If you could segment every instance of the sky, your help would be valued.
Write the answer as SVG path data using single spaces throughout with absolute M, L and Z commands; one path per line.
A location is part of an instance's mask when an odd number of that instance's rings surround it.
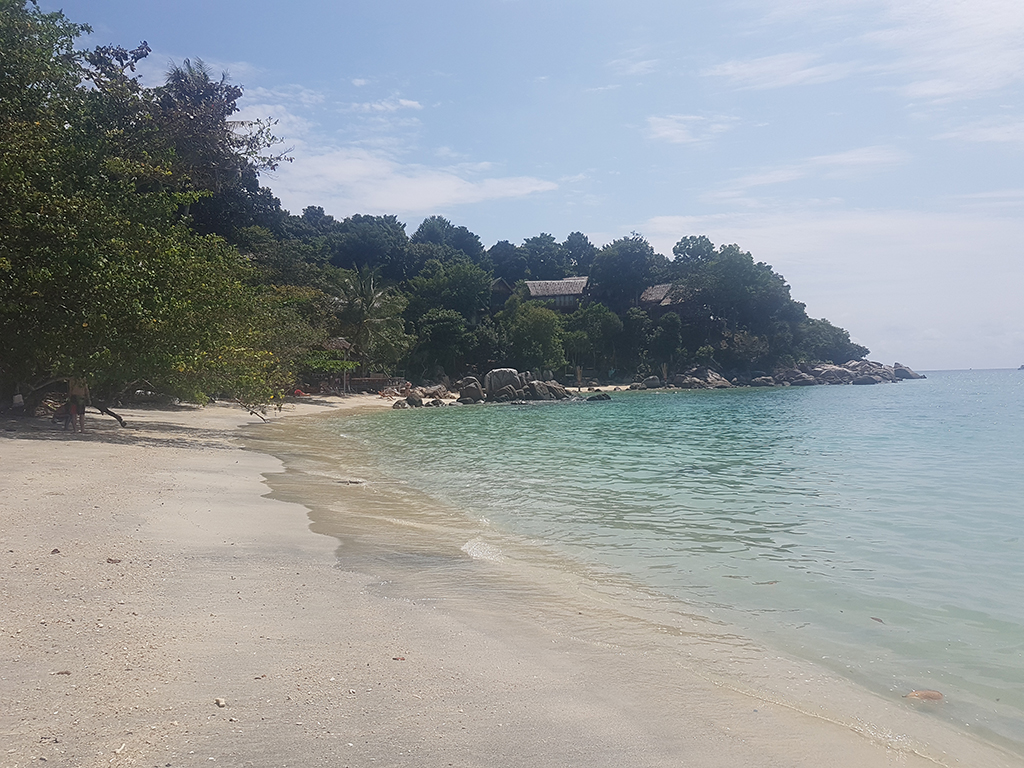
M 314 204 L 340 219 L 356 213 L 397 215 L 411 235 L 425 216 L 440 215 L 479 234 L 485 246 L 550 233 L 559 240 L 581 230 L 598 246 L 637 231 L 665 256 L 682 236 L 706 234 L 716 244 L 736 244 L 783 275 L 810 315 L 841 325 L 878 360 L 923 370 L 1016 367 L 1024 363 L 1024 9 L 1021 0 L 406 0 L 174 0 L 39 0 L 43 10 L 59 10 L 94 29 L 81 45 L 149 43 L 153 52 L 140 68 L 144 83 L 157 86 L 170 65 L 197 58 L 244 87 L 242 118 L 273 118 L 293 161 L 263 179 L 292 214 Z

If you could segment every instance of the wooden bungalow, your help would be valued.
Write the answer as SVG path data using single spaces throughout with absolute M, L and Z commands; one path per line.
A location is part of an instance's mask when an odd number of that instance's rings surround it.
M 491 284 L 491 309 L 494 311 L 501 308 L 512 294 L 514 289 L 504 278 L 495 278 Z
M 685 321 L 699 319 L 705 317 L 708 313 L 705 307 L 694 302 L 685 286 L 671 283 L 665 283 L 649 287 L 640 296 L 640 306 L 653 318 L 657 318 L 668 312 L 674 312 Z
M 581 304 L 588 282 L 588 277 L 572 277 L 559 280 L 525 281 L 530 299 L 551 302 L 556 309 L 568 312 L 574 311 Z

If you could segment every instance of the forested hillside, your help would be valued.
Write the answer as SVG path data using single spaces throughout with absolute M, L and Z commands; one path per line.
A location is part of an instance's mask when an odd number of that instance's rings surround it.
M 578 368 L 623 382 L 650 372 L 671 373 L 700 362 L 731 374 L 764 371 L 801 361 L 845 362 L 868 353 L 829 321 L 809 318 L 782 276 L 735 245 L 714 246 L 705 236 L 683 236 L 667 258 L 636 232 L 599 247 L 578 231 L 560 241 L 548 233 L 486 247 L 472 231 L 436 215 L 423 220 L 410 234 L 398 217 L 355 214 L 339 220 L 315 205 L 290 215 L 259 176 L 285 161 L 271 123 L 234 120 L 243 90 L 196 59 L 172 68 L 159 88 L 142 87 L 134 66 L 150 52 L 145 42 L 131 50 L 110 46 L 82 52 L 75 43 L 88 28 L 19 0 L 0 1 L 0 396 L 29 395 L 57 378 L 84 377 L 101 400 L 114 401 L 140 388 L 195 401 L 222 395 L 252 405 L 272 402 L 294 386 L 346 371 L 400 373 L 416 382 L 499 366 L 552 371 L 559 378 Z M 552 281 L 575 276 L 589 278 L 579 302 L 568 306 L 533 295 L 525 281 Z

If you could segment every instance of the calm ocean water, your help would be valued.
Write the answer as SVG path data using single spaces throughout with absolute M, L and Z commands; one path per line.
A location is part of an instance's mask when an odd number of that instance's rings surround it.
M 927 380 L 891 385 L 707 391 L 625 392 L 604 403 L 544 403 L 365 413 L 318 421 L 315 429 L 329 441 L 356 448 L 381 483 L 396 482 L 435 501 L 452 515 L 488 523 L 488 550 L 503 550 L 502 535 L 534 543 L 573 562 L 591 564 L 735 625 L 770 647 L 812 661 L 888 697 L 918 688 L 937 688 L 947 697 L 939 716 L 1024 754 L 1024 370 L 929 372 Z M 334 459 L 320 455 L 322 468 Z

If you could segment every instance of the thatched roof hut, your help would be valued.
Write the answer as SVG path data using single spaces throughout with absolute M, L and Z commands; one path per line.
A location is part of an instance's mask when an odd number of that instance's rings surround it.
M 559 280 L 525 281 L 530 299 L 552 302 L 556 308 L 572 310 L 579 305 L 584 295 L 588 282 L 588 277 L 572 277 Z

